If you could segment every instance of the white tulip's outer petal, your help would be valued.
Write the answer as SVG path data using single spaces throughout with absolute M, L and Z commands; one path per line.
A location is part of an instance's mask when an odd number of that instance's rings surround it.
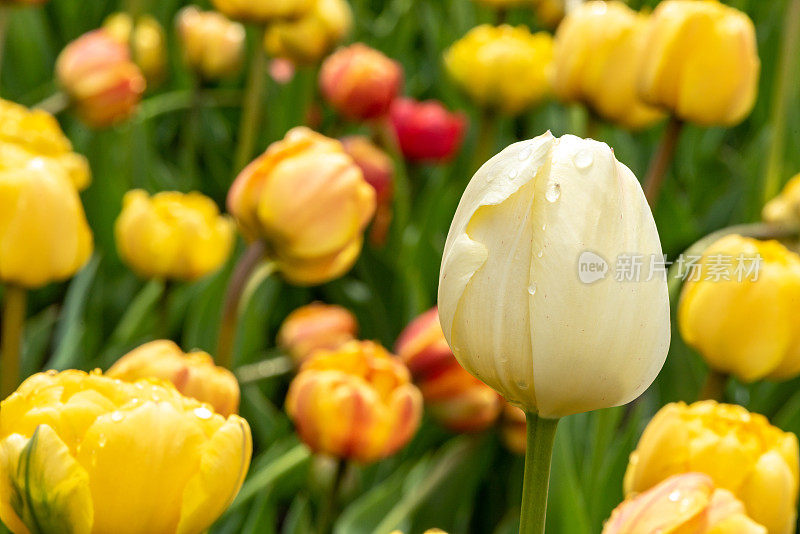
M 440 318 L 446 336 L 460 364 L 516 405 L 545 417 L 556 417 L 630 402 L 647 388 L 663 365 L 669 342 L 669 304 L 665 277 L 657 275 L 647 282 L 650 257 L 662 254 L 655 223 L 635 176 L 614 158 L 613 151 L 605 144 L 568 135 L 556 140 L 549 132 L 535 139 L 512 145 L 481 167 L 468 186 L 455 215 L 445 247 L 439 293 Z M 578 278 L 578 258 L 587 250 L 601 256 L 610 266 L 605 278 L 588 285 Z M 641 281 L 615 281 L 613 267 L 619 255 L 641 255 Z

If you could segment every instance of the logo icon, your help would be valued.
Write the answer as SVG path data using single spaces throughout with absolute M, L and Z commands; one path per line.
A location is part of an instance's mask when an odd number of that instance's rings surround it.
M 578 258 L 578 276 L 581 282 L 585 284 L 592 284 L 605 278 L 609 270 L 609 266 L 605 259 L 596 253 L 589 251 L 583 251 Z

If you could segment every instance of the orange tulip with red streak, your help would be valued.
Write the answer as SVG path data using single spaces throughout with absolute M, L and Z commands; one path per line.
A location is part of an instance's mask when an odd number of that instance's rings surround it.
M 299 364 L 304 362 L 316 351 L 322 349 L 332 350 L 355 338 L 358 330 L 358 324 L 354 315 L 348 310 L 340 306 L 315 302 L 299 308 L 290 313 L 283 322 L 278 332 L 277 339 L 278 346 L 285 350 Z
M 457 432 L 471 432 L 483 430 L 495 422 L 502 407 L 501 397 L 493 390 L 471 375 L 458 364 L 445 339 L 440 325 L 437 308 L 432 308 L 412 321 L 401 334 L 395 346 L 395 351 L 408 367 L 423 395 L 427 408 L 434 418 L 447 428 Z
M 352 341 L 333 351 L 318 351 L 302 366 L 300 372 L 291 383 L 286 402 L 287 412 L 295 424 L 299 436 L 314 452 L 365 463 L 373 462 L 392 455 L 408 443 L 419 426 L 422 410 L 422 397 L 418 389 L 411 383 L 408 369 L 380 345 L 369 341 Z

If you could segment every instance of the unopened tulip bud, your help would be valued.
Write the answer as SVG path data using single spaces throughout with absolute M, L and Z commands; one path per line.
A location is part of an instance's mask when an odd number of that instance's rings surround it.
M 178 36 L 186 65 L 197 74 L 207 80 L 217 80 L 237 73 L 242 65 L 246 35 L 244 27 L 239 23 L 230 20 L 220 13 L 212 11 L 203 12 L 194 6 L 187 6 L 178 13 L 176 20 Z
M 235 20 L 264 24 L 269 22 L 297 18 L 308 12 L 312 7 L 315 0 L 211 0 L 214 7 L 228 17 Z
M 237 220 L 242 231 L 248 239 L 263 239 L 268 245 L 272 259 L 286 279 L 295 284 L 306 285 L 320 284 L 341 276 L 352 267 L 361 251 L 364 230 L 375 210 L 375 191 L 364 179 L 361 171 L 337 140 L 331 139 L 304 127 L 299 127 L 288 132 L 284 139 L 273 144 L 239 174 L 228 193 L 228 210 Z
M 56 74 L 60 84 L 70 97 L 77 112 L 84 122 L 93 127 L 103 128 L 125 120 L 133 114 L 146 87 L 146 82 L 139 68 L 131 60 L 127 47 L 113 39 L 106 30 L 96 30 L 86 34 L 69 44 L 59 55 L 56 65 Z
M 33 159 L 42 158 L 57 164 L 63 168 L 76 189 L 82 190 L 89 185 L 91 173 L 87 159 L 83 156 L 74 152 L 70 141 L 63 132 L 55 118 L 43 110 L 29 110 L 23 106 L 0 98 L 0 170 L 24 167 Z
M 345 150 L 352 158 L 362 171 L 365 181 L 375 189 L 376 197 L 376 211 L 370 232 L 370 240 L 373 245 L 379 246 L 385 243 L 392 218 L 392 206 L 394 186 L 394 164 L 391 158 L 381 149 L 364 136 L 351 136 L 341 140 Z
M 326 304 L 318 302 L 303 306 L 290 313 L 282 323 L 277 336 L 277 343 L 279 347 L 288 352 L 291 357 L 299 364 L 305 361 L 315 352 L 321 349 L 332 350 L 355 338 L 358 330 L 358 324 L 354 315 L 346 309 L 340 306 Z
M 139 66 L 149 85 L 154 85 L 163 80 L 166 71 L 167 59 L 166 38 L 163 27 L 154 17 L 147 15 L 141 16 L 134 25 L 132 17 L 126 13 L 116 13 L 107 18 L 103 27 L 114 39 L 125 46 L 129 46 L 135 63 Z
M 765 222 L 776 224 L 800 226 L 800 173 L 791 178 L 787 183 L 779 195 L 768 202 L 764 207 L 762 213 L 762 217 Z
M 401 87 L 403 80 L 403 72 L 400 65 L 380 52 L 359 42 L 335 52 L 323 62 L 319 77 L 320 89 L 325 100 L 340 113 L 349 118 L 357 120 L 374 119 L 385 115 Z
M 732 374 L 746 383 L 763 379 L 786 380 L 800 374 L 800 318 L 795 311 L 800 298 L 800 257 L 776 241 L 761 241 L 730 234 L 711 245 L 687 275 L 678 309 L 678 318 L 681 334 L 687 344 L 697 349 L 711 368 L 723 373 Z
M 533 5 L 538 21 L 541 25 L 550 29 L 556 28 L 562 20 L 565 14 L 565 2 L 562 0 L 533 0 Z
M 767 528 L 768 534 L 790 534 L 794 532 L 797 510 L 799 457 L 797 437 L 769 424 L 766 418 L 735 405 L 719 404 L 714 401 L 703 401 L 692 404 L 672 403 L 662 408 L 647 426 L 635 451 L 631 456 L 624 483 L 625 495 L 631 496 L 651 488 L 672 475 L 689 472 L 701 472 L 710 476 L 717 487 L 730 491 L 744 504 L 748 514 L 753 520 Z
M 454 80 L 475 102 L 485 107 L 497 109 L 508 114 L 517 114 L 542 101 L 551 91 L 549 79 L 553 53 L 553 41 L 551 36 L 544 32 L 533 34 L 524 26 L 513 27 L 508 25 L 494 26 L 486 24 L 474 28 L 445 52 L 445 64 L 448 72 Z
M 315 452 L 366 463 L 373 462 L 394 454 L 412 438 L 419 426 L 422 409 L 422 398 L 420 392 L 410 381 L 409 372 L 403 364 L 379 345 L 368 341 L 352 341 L 332 351 L 319 351 L 303 364 L 299 373 L 291 383 L 286 401 L 287 412 L 295 424 L 300 438 Z
M 30 288 L 36 288 L 71 277 L 88 261 L 93 249 L 93 240 L 78 193 L 66 170 L 56 162 L 45 158 L 32 158 L 23 166 L 0 170 L 0 251 L 0 281 Z
M 754 521 L 747 515 L 744 505 L 728 490 L 717 488 L 710 476 L 699 473 L 687 473 L 673 476 L 647 491 L 625 501 L 615 509 L 603 529 L 603 534 L 636 534 L 665 532 L 683 532 L 697 534 L 767 534 L 767 529 Z
M 450 113 L 440 102 L 432 100 L 421 102 L 408 98 L 397 98 L 390 107 L 390 119 L 401 150 L 405 158 L 411 161 L 443 161 L 451 158 L 459 151 L 467 125 L 466 116 L 462 113 Z
M 642 99 L 651 104 L 665 108 L 681 119 L 707 126 L 718 125 L 731 126 L 739 123 L 749 114 L 756 100 L 760 67 L 754 24 L 746 14 L 715 0 L 667 0 L 658 4 L 650 21 L 643 57 L 639 88 Z
M 400 335 L 395 346 L 395 352 L 405 363 L 422 393 L 428 413 L 446 427 L 456 432 L 474 432 L 483 430 L 494 423 L 502 407 L 501 398 L 490 388 L 472 376 L 459 365 L 448 346 L 441 329 L 437 309 L 433 308 L 413 320 Z
M 278 21 L 269 26 L 265 34 L 264 46 L 270 56 L 287 58 L 298 64 L 312 64 L 318 62 L 346 37 L 352 27 L 352 11 L 347 0 L 314 0 L 314 7 L 300 19 Z
M 142 345 L 120 358 L 107 372 L 107 376 L 131 382 L 152 377 L 162 379 L 172 383 L 181 394 L 211 405 L 217 413 L 226 416 L 237 413 L 240 395 L 238 383 L 233 373 L 226 369 L 215 365 L 211 356 L 203 351 L 184 353 L 174 342 L 166 340 L 157 340 Z
M 238 415 L 223 416 L 214 412 L 211 406 L 181 395 L 170 383 L 152 379 L 130 383 L 93 373 L 70 370 L 59 373 L 52 371 L 31 376 L 0 407 L 0 520 L 16 534 L 108 533 L 131 534 L 144 532 L 170 534 L 206 532 L 233 501 L 248 471 L 253 446 L 248 423 Z
M 663 118 L 663 113 L 641 101 L 638 95 L 639 74 L 646 38 L 648 15 L 637 13 L 618 0 L 606 1 L 595 0 L 581 5 L 567 15 L 556 33 L 553 75 L 553 88 L 556 95 L 565 102 L 582 102 L 588 105 L 601 117 L 631 129 L 646 127 Z
M 115 234 L 118 252 L 123 260 L 141 276 L 148 278 L 161 278 L 175 280 L 195 280 L 217 270 L 227 261 L 233 245 L 235 226 L 231 218 L 220 215 L 217 205 L 209 198 L 197 193 L 163 192 L 150 196 L 143 190 L 128 191 L 123 200 L 123 209 L 115 224 Z
M 616 159 L 609 145 L 568 135 L 556 139 L 549 132 L 534 139 L 515 143 L 485 163 L 470 181 L 459 203 L 445 244 L 439 283 L 439 312 L 444 334 L 462 366 L 513 404 L 542 418 L 553 418 L 627 403 L 639 396 L 654 380 L 665 360 L 671 334 L 666 277 L 623 279 L 606 275 L 619 255 L 634 254 L 664 258 L 655 223 L 636 176 Z

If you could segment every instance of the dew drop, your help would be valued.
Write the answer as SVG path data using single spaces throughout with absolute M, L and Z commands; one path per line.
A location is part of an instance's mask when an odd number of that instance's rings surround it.
M 536 284 L 534 283 L 532 283 L 528 288 L 528 292 L 531 296 L 535 295 L 537 288 Z
M 589 150 L 583 149 L 576 153 L 573 157 L 573 162 L 576 167 L 581 170 L 585 170 L 592 166 L 593 162 L 593 155 Z
M 546 223 L 545 225 L 544 223 L 542 226 L 542 231 L 545 231 L 547 227 Z
M 105 447 L 107 442 L 107 438 L 105 435 L 101 435 L 98 439 L 97 445 L 100 449 L 101 448 Z
M 123 412 L 118 411 L 114 411 L 111 415 L 111 420 L 114 422 L 119 422 L 123 420 L 124 416 Z
M 525 148 L 519 153 L 518 157 L 520 161 L 523 161 L 527 159 L 531 156 L 532 152 L 533 151 L 529 148 Z
M 509 173 L 509 179 L 512 180 L 512 181 L 516 179 L 518 175 L 518 171 L 516 169 L 512 169 Z
M 198 418 L 205 420 L 209 419 L 213 416 L 213 412 L 207 408 L 203 406 L 204 407 L 195 408 L 194 413 Z
M 554 183 L 549 184 L 546 192 L 545 197 L 547 201 L 552 203 L 557 201 L 561 194 L 560 184 L 554 182 Z
M 543 257 L 543 250 L 540 250 L 537 254 L 538 259 Z
M 681 497 L 681 493 L 680 490 L 676 490 L 671 493 L 670 493 L 668 497 L 669 501 L 673 502 L 677 502 Z

